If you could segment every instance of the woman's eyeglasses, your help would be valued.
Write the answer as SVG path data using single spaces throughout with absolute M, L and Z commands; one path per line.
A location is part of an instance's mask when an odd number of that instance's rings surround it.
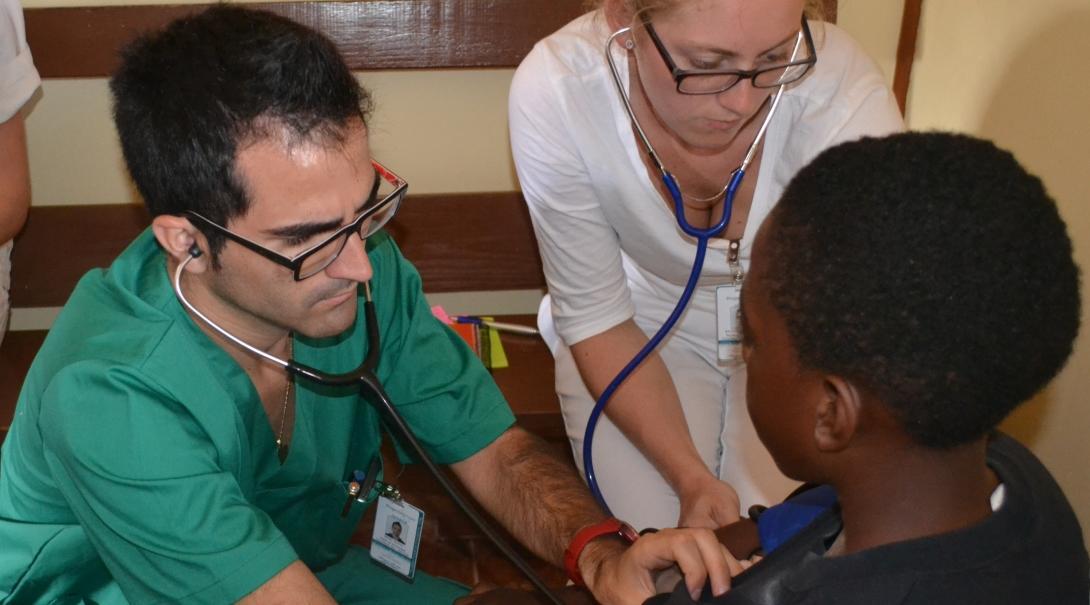
M 684 70 L 678 67 L 655 30 L 649 18 L 645 16 L 641 20 L 659 54 L 674 78 L 679 93 L 693 95 L 716 94 L 730 89 L 743 80 L 750 80 L 755 88 L 773 88 L 796 81 L 802 78 L 816 61 L 816 51 L 806 17 L 802 18 L 800 30 L 797 34 L 789 62 L 753 70 Z

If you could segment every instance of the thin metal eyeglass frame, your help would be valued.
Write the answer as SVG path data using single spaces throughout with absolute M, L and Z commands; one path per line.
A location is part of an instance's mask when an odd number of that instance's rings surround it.
M 718 94 L 729 90 L 742 81 L 750 80 L 755 88 L 774 88 L 783 84 L 788 84 L 802 78 L 816 62 L 817 56 L 811 32 L 805 14 L 802 18 L 800 31 L 803 36 L 809 55 L 807 59 L 755 70 L 682 70 L 676 64 L 658 35 L 649 18 L 644 15 L 640 20 L 650 37 L 660 56 L 670 71 L 676 85 L 677 93 L 691 95 Z M 716 90 L 696 92 L 682 90 L 682 84 L 685 79 L 696 76 L 737 76 L 736 80 L 727 86 Z M 760 74 L 804 65 L 807 67 L 798 76 L 787 82 L 778 82 L 769 86 L 758 86 L 756 79 Z
M 399 203 L 404 196 L 408 186 L 406 181 L 373 159 L 372 164 L 378 176 L 395 186 L 395 190 L 356 217 L 352 222 L 339 229 L 328 238 L 293 257 L 287 257 L 230 230 L 191 210 L 184 211 L 185 215 L 194 218 L 211 227 L 231 240 L 275 263 L 292 270 L 295 281 L 301 281 L 319 273 L 336 261 L 347 242 L 351 232 L 356 231 L 362 240 L 371 235 L 386 223 L 377 225 L 365 235 L 361 231 L 363 223 L 369 218 L 392 203 Z M 333 244 L 341 237 L 340 247 L 327 263 L 306 275 L 300 275 L 301 268 L 306 259 L 328 246 Z M 369 202 L 375 198 L 381 181 L 376 178 L 368 198 Z

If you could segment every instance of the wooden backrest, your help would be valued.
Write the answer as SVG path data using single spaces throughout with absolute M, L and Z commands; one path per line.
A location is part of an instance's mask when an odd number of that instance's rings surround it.
M 535 43 L 585 10 L 585 0 L 357 0 L 341 2 L 292 2 L 251 4 L 286 16 L 325 32 L 338 46 L 351 68 L 358 70 L 508 68 L 516 66 Z M 406 254 L 420 269 L 427 292 L 545 289 L 532 228 L 519 192 L 469 194 L 410 196 L 391 228 Z M 48 307 L 62 305 L 80 276 L 92 267 L 105 266 L 149 222 L 145 211 L 132 203 L 111 205 L 34 207 L 13 252 L 12 307 Z M 179 16 L 201 10 L 208 5 L 148 5 L 26 9 L 27 39 L 42 78 L 107 77 L 117 66 L 118 49 L 142 32 L 157 29 Z M 826 0 L 828 19 L 836 20 L 836 0 Z
M 405 255 L 418 267 L 427 292 L 481 291 L 543 289 L 545 285 L 532 227 L 524 202 L 518 191 L 438 195 L 410 195 L 389 228 Z M 32 208 L 25 228 L 16 241 L 12 256 L 11 304 L 13 308 L 62 306 L 80 277 L 92 268 L 107 266 L 134 237 L 150 223 L 143 205 L 131 204 L 47 206 Z
M 352 69 L 369 70 L 514 68 L 536 42 L 585 10 L 585 0 L 356 0 L 337 2 L 291 2 L 254 4 L 322 30 L 336 43 Z M 418 266 L 428 292 L 545 289 L 540 260 L 528 215 L 518 191 L 464 194 L 411 195 L 391 228 L 407 256 Z M 148 222 L 147 213 L 137 204 L 80 205 L 74 199 L 72 205 L 33 207 L 23 233 L 17 238 L 13 255 L 12 308 L 61 306 L 79 278 L 90 268 L 107 265 Z M 204 9 L 206 4 L 41 8 L 25 10 L 27 38 L 43 79 L 107 77 L 117 66 L 119 48 L 141 33 L 159 28 L 173 19 Z M 836 20 L 837 0 L 825 0 L 827 19 Z
M 352 2 L 295 2 L 248 5 L 271 10 L 323 31 L 337 44 L 352 69 L 359 70 L 478 68 L 509 68 L 517 65 L 535 42 L 582 12 L 582 0 L 360 0 Z M 519 192 L 411 195 L 390 228 L 408 257 L 418 266 L 428 292 L 544 289 L 544 282 L 531 224 Z M 139 204 L 122 203 L 105 205 L 71 205 L 34 207 L 13 251 L 12 307 L 50 307 L 62 305 L 81 275 L 93 267 L 106 266 L 148 222 L 147 213 Z M 27 39 L 42 78 L 106 77 L 117 67 L 118 49 L 142 32 L 157 29 L 179 16 L 202 10 L 206 5 L 171 5 L 26 9 Z

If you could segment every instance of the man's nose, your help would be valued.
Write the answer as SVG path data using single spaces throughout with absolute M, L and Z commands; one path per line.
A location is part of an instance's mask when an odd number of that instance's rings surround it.
M 324 270 L 331 278 L 350 280 L 360 283 L 369 281 L 373 274 L 373 269 L 365 249 L 365 242 L 354 234 L 350 234 L 344 248 L 336 259 Z

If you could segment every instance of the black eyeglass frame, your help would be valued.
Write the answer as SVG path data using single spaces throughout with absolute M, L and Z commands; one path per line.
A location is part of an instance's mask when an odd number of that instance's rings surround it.
M 350 223 L 340 228 L 329 237 L 324 240 L 293 257 L 287 257 L 230 230 L 191 210 L 184 211 L 184 215 L 193 218 L 217 231 L 229 239 L 275 263 L 292 270 L 295 281 L 301 281 L 320 273 L 338 259 L 351 234 L 354 230 L 363 240 L 362 227 L 365 221 L 394 202 L 399 206 L 407 190 L 408 183 L 375 160 L 371 161 L 377 175 L 368 197 L 368 206 L 376 196 L 382 179 L 395 185 L 394 191 L 387 195 L 380 201 L 366 209 Z M 334 244 L 338 238 L 342 238 L 339 249 L 325 264 L 306 275 L 301 276 L 300 272 L 304 262 L 325 247 Z M 396 209 L 385 222 L 373 228 L 376 232 L 396 213 Z
M 801 19 L 801 29 L 809 54 L 807 59 L 755 70 L 681 70 L 674 61 L 655 30 L 648 15 L 644 14 L 640 20 L 647 31 L 660 56 L 666 65 L 675 81 L 678 94 L 695 95 L 718 94 L 729 90 L 744 80 L 749 80 L 757 88 L 774 88 L 780 85 L 796 81 L 802 78 L 816 62 L 817 55 L 811 32 L 805 14 Z M 737 76 L 736 80 L 729 85 L 717 90 L 697 92 L 683 91 L 682 84 L 684 80 L 694 76 Z M 806 69 L 797 77 L 786 83 L 779 83 L 769 86 L 758 86 L 756 77 L 764 73 L 805 65 Z

